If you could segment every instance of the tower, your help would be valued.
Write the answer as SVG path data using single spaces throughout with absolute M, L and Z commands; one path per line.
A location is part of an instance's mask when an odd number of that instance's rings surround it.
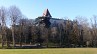
M 44 17 L 50 17 L 51 18 L 52 17 L 48 9 L 46 9 L 43 14 Z
M 52 17 L 48 9 L 47 9 L 42 13 L 44 14 L 36 19 L 36 20 L 39 25 L 44 24 L 45 24 L 45 27 L 48 28 L 49 28 L 51 23 L 50 24 L 50 20 L 49 22 L 50 18 L 52 18 Z

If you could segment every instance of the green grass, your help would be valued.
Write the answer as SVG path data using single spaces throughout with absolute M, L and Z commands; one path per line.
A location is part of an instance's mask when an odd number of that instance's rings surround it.
M 0 54 L 97 54 L 97 49 L 95 48 L 51 48 L 47 49 L 0 49 Z

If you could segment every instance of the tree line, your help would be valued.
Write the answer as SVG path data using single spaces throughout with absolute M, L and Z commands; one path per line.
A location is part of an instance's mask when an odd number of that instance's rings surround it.
M 60 19 L 64 21 L 64 22 L 57 23 L 55 22 L 52 24 L 51 24 L 49 28 L 48 28 L 44 26 L 38 26 L 34 23 L 36 23 L 36 19 L 29 19 L 21 13 L 20 9 L 18 7 L 14 6 L 10 6 L 9 8 L 1 7 L 0 8 L 0 38 L 1 42 L 0 40 L 1 46 L 3 48 L 5 48 L 5 46 L 10 47 L 21 46 L 19 47 L 25 46 L 29 46 L 27 45 L 33 46 L 31 45 L 35 46 L 34 45 L 38 46 L 39 45 L 41 47 L 97 47 L 97 21 L 96 23 L 97 19 L 97 16 L 96 15 L 92 15 L 94 16 L 90 18 L 92 19 L 85 18 L 87 17 L 79 16 L 75 17 L 75 19 L 74 20 L 66 19 L 67 17 L 63 19 Z

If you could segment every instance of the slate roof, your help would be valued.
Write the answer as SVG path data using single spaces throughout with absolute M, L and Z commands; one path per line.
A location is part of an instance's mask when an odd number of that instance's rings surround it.
M 51 18 L 52 17 L 48 9 L 47 9 L 43 12 L 43 16 L 46 17 L 50 17 Z

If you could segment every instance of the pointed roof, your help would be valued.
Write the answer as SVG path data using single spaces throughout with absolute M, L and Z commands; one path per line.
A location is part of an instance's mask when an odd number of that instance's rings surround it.
M 52 17 L 48 9 L 46 9 L 43 14 L 43 16 L 48 17 Z

